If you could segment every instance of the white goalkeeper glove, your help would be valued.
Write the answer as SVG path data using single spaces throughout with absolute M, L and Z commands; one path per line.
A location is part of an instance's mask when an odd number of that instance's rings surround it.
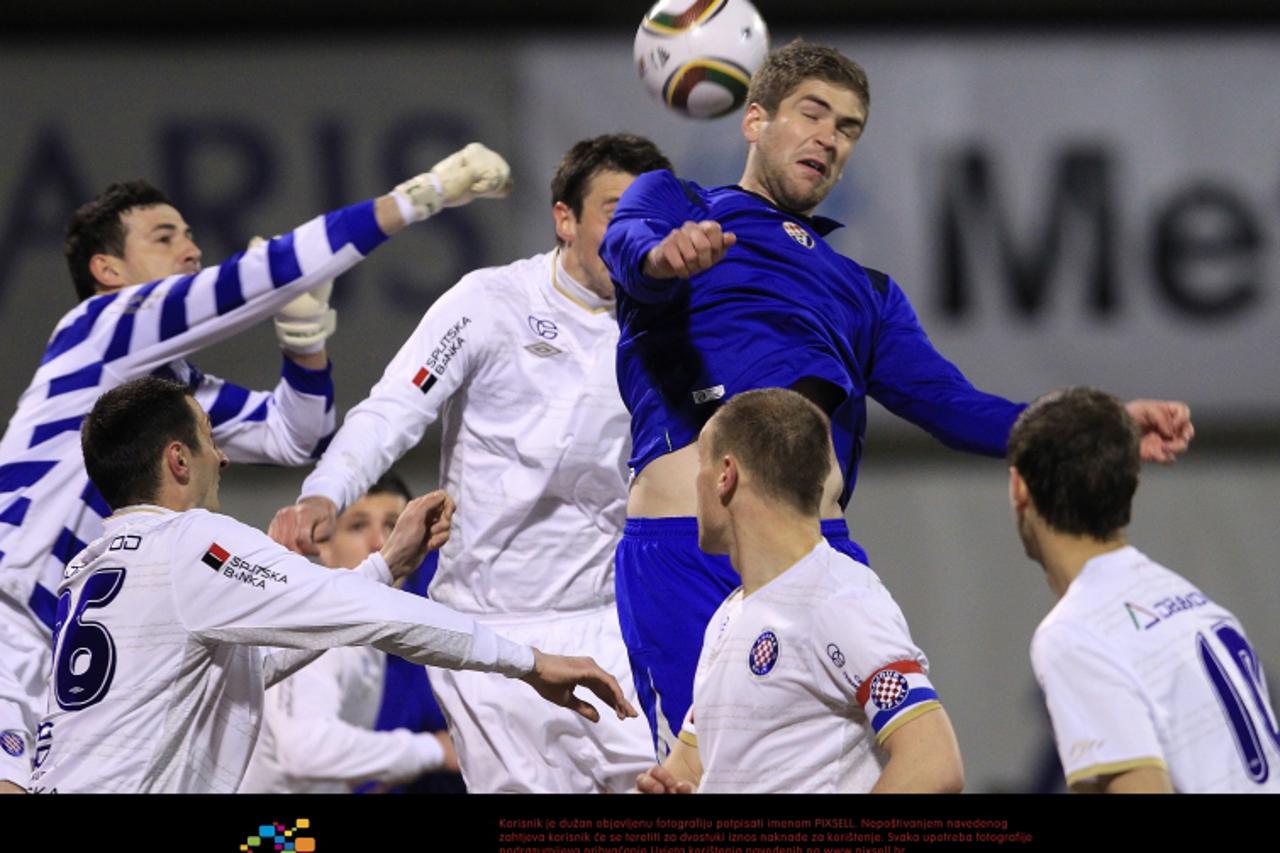
M 421 174 L 398 185 L 391 195 L 396 198 L 406 222 L 421 221 L 445 208 L 464 205 L 477 198 L 500 198 L 509 194 L 513 186 L 509 166 L 500 155 L 479 143 L 471 143 L 461 150 L 440 161 L 428 172 Z
M 274 317 L 275 332 L 281 349 L 294 355 L 308 355 L 317 353 L 325 348 L 327 339 L 336 332 L 336 311 L 329 306 L 328 302 L 333 286 L 333 280 L 327 280 L 286 304 Z M 266 240 L 255 236 L 248 245 L 252 248 L 264 244 Z

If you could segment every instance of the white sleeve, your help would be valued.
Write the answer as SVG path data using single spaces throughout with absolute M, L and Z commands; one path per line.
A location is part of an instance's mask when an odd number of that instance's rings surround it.
M 268 692 L 264 712 L 264 725 L 270 727 L 275 739 L 277 760 L 285 773 L 297 778 L 354 783 L 373 778 L 395 784 L 440 767 L 443 761 L 443 750 L 435 736 L 429 733 L 417 734 L 404 729 L 392 731 L 372 731 L 349 724 L 339 718 L 345 675 L 343 668 L 351 659 L 335 650 L 324 654 L 314 663 L 288 678 Z
M 263 647 L 262 652 L 265 686 L 271 687 L 311 664 L 325 653 L 326 649 L 280 649 Z M 352 571 L 380 584 L 391 585 L 395 579 L 380 553 L 376 552 Z
M 272 392 L 252 390 L 203 372 L 187 361 L 180 359 L 154 371 L 153 375 L 174 379 L 189 385 L 196 400 L 209 415 L 215 440 L 233 463 L 303 465 L 323 451 L 324 442 L 333 434 L 336 423 L 331 365 L 319 370 L 310 370 L 285 357 L 282 361 L 281 380 Z
M 1150 708 L 1136 680 L 1094 636 L 1077 626 L 1057 624 L 1039 628 L 1032 641 L 1032 667 L 1043 691 L 1053 726 L 1060 759 L 1069 785 L 1143 766 L 1166 766 Z
M 397 459 L 420 440 L 427 426 L 436 420 L 447 399 L 476 373 L 489 343 L 491 323 L 480 278 L 473 272 L 436 301 L 387 367 L 381 380 L 373 387 L 368 397 L 348 412 L 341 427 L 302 487 L 300 497 L 323 496 L 333 501 L 340 511 L 356 501 Z
M 817 661 L 815 669 L 825 674 L 824 691 L 836 701 L 861 707 L 880 744 L 903 723 L 942 706 L 928 675 L 928 662 L 924 654 L 913 642 L 904 614 L 878 578 L 873 578 L 868 586 L 843 590 L 824 601 L 813 620 L 812 653 Z
M 494 672 L 517 678 L 533 671 L 533 650 L 501 637 L 471 618 L 432 601 L 381 585 L 360 572 L 328 570 L 284 549 L 264 534 L 227 517 L 193 509 L 174 529 L 171 577 L 177 613 L 187 631 L 202 641 L 316 650 L 344 645 L 370 645 L 420 664 Z M 382 561 L 377 553 L 368 560 Z
M 120 290 L 114 295 L 97 297 L 109 300 L 91 331 L 104 357 L 99 367 L 125 381 L 236 334 L 270 316 L 301 293 L 349 269 L 387 239 L 375 221 L 374 201 L 366 201 L 316 218 L 260 246 L 238 253 L 218 266 Z

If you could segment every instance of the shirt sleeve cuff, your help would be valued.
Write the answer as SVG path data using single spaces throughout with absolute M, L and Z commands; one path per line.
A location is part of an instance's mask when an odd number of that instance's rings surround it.
M 441 768 L 444 763 L 444 750 L 434 733 L 421 733 L 414 735 L 413 745 L 418 773 L 430 772 Z
M 315 370 L 305 368 L 286 355 L 282 360 L 281 377 L 292 389 L 300 393 L 324 397 L 327 403 L 331 407 L 334 394 L 334 384 L 332 378 L 332 361 L 328 361 L 323 369 Z
M 382 554 L 378 552 L 374 552 L 362 562 L 356 571 L 363 576 L 380 583 L 389 585 L 393 582 L 394 577 Z

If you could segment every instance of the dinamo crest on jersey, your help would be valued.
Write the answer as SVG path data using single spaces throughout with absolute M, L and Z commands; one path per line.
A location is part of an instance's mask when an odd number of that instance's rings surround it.
M 807 249 L 812 249 L 815 244 L 814 239 L 806 229 L 796 223 L 789 221 L 784 221 L 782 224 L 785 232 L 794 240 Z

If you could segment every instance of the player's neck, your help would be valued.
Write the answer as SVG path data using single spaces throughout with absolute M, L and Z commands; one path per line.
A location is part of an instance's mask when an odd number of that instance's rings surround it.
M 733 514 L 733 539 L 730 549 L 730 559 L 735 570 L 741 576 L 744 595 L 749 595 L 783 573 L 813 550 L 822 539 L 820 520 L 815 516 L 811 517 L 759 504 Z
M 199 500 L 192 490 L 170 480 L 164 480 L 160 485 L 153 499 L 149 503 L 176 512 L 184 512 L 191 509 L 198 508 L 212 509 L 204 505 L 203 501 Z
M 773 204 L 776 208 L 777 204 L 768 189 L 758 180 L 754 176 L 749 167 L 741 177 L 737 183 L 740 188 L 760 197 Z
M 603 288 L 591 281 L 591 277 L 579 261 L 576 254 L 561 247 L 556 251 L 555 282 L 558 289 L 573 301 L 590 310 L 595 310 L 613 305 L 614 297 L 611 285 L 608 292 L 603 292 Z
M 1099 540 L 1091 537 L 1067 535 L 1049 531 L 1040 537 L 1040 560 L 1045 570 L 1048 583 L 1058 597 L 1063 596 L 1069 587 L 1076 579 L 1089 561 L 1101 555 L 1119 550 L 1127 545 L 1123 531 L 1111 539 Z

